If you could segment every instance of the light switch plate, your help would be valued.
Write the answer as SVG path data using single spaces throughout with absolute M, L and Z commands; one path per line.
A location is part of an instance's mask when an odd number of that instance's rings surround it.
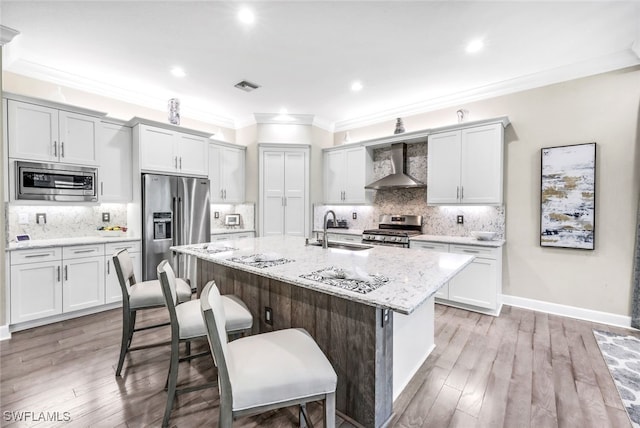
M 102 215 L 102 221 L 105 222 L 109 222 L 110 220 L 110 213 L 108 212 L 103 212 Z
M 39 224 L 46 224 L 46 213 L 36 213 L 36 223 Z

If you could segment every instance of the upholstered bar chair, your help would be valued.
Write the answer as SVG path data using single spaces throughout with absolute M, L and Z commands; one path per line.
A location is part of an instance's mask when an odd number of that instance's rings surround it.
M 135 329 L 137 311 L 165 307 L 165 300 L 161 288 L 160 282 L 156 280 L 137 282 L 134 274 L 132 261 L 126 249 L 122 249 L 114 254 L 112 258 L 122 292 L 123 310 L 123 321 L 121 346 L 116 375 L 120 377 L 126 354 L 129 352 L 168 344 L 168 342 L 154 343 L 136 347 L 131 347 L 134 332 L 170 325 L 169 322 L 150 325 Z M 177 279 L 176 286 L 178 300 L 182 302 L 190 300 L 192 292 L 189 284 L 182 279 Z
M 175 397 L 178 393 L 192 392 L 217 385 L 213 383 L 204 384 L 177 389 L 178 367 L 180 362 L 190 360 L 197 357 L 210 355 L 209 351 L 191 356 L 189 345 L 191 340 L 200 339 L 206 339 L 207 334 L 200 307 L 200 300 L 196 299 L 181 303 L 178 300 L 175 274 L 167 261 L 163 260 L 158 266 L 157 271 L 162 290 L 169 313 L 171 326 L 171 352 L 170 365 L 166 388 L 168 395 L 162 426 L 167 427 L 169 421 Z M 223 295 L 220 300 L 225 311 L 230 314 L 223 328 L 226 340 L 227 334 L 243 334 L 251 329 L 253 322 L 253 317 L 244 303 L 234 295 Z M 187 356 L 180 358 L 179 353 L 179 345 L 182 341 L 187 343 Z
M 304 329 L 286 329 L 241 338 L 229 343 L 225 331 L 226 313 L 217 285 L 212 281 L 205 286 L 200 298 L 200 304 L 207 331 L 207 335 L 212 353 L 217 364 L 220 397 L 219 428 L 230 428 L 234 419 L 242 416 L 264 412 L 274 409 L 296 405 L 300 405 L 300 427 L 309 423 L 305 409 L 305 403 L 322 400 L 324 407 L 324 427 L 335 428 L 335 393 L 337 382 L 337 376 L 331 364 L 311 336 Z

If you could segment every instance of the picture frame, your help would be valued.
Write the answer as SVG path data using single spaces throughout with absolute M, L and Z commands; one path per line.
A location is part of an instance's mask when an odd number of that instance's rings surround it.
M 540 243 L 541 247 L 551 247 L 590 250 L 595 249 L 596 191 L 596 142 L 591 143 L 541 148 Z
M 225 216 L 225 225 L 228 226 L 239 226 L 240 224 L 240 214 L 228 214 L 226 215 Z

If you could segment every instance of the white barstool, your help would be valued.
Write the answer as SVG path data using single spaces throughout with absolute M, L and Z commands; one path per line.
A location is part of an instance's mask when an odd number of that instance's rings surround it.
M 211 351 L 217 364 L 220 396 L 219 428 L 230 428 L 237 417 L 300 404 L 300 426 L 308 422 L 303 406 L 308 402 L 323 400 L 324 410 L 324 427 L 335 428 L 335 393 L 337 382 L 337 376 L 331 364 L 316 343 L 304 329 L 288 329 L 239 338 L 232 342 L 228 342 L 224 326 L 226 325 L 226 313 L 222 298 L 215 284 L 212 280 L 205 287 L 201 295 L 200 303 Z

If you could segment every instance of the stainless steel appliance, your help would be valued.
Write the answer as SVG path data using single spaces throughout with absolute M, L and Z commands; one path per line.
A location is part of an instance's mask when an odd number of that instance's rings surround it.
M 143 223 L 142 244 L 143 280 L 157 279 L 157 266 L 164 259 L 168 260 L 178 276 L 191 279 L 195 287 L 195 271 L 194 260 L 185 256 L 174 259 L 169 248 L 175 245 L 183 245 L 210 242 L 210 207 L 209 180 L 204 178 L 185 177 L 143 174 L 142 179 Z
M 362 242 L 370 244 L 391 246 L 409 248 L 409 238 L 421 234 L 422 222 L 422 216 L 416 215 L 383 215 L 380 217 L 379 228 L 375 229 L 363 230 Z
M 97 168 L 80 166 L 49 163 L 40 163 L 16 161 L 15 165 L 16 181 L 16 200 L 37 200 L 71 202 L 97 202 L 98 198 L 97 191 Z

